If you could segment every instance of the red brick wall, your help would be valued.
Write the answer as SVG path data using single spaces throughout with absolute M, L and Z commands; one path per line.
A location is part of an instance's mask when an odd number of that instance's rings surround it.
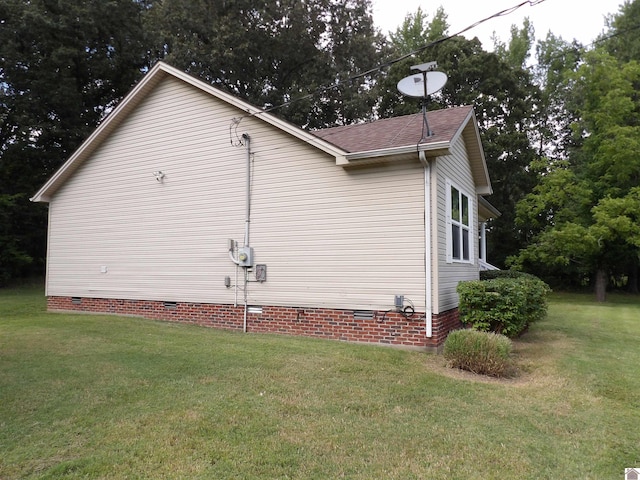
M 415 347 L 437 347 L 441 345 L 450 331 L 461 327 L 457 308 L 432 317 L 432 338 L 426 338 L 424 315 L 416 312 L 410 319 L 395 311 L 386 312 L 380 311 L 373 312 L 373 319 L 354 319 L 354 311 L 348 310 L 263 306 L 262 313 L 247 313 L 247 332 L 274 333 L 324 338 L 338 340 Z M 133 315 L 151 319 L 172 321 L 203 326 L 235 330 L 243 330 L 244 306 L 180 302 L 167 304 L 161 301 L 83 298 L 65 297 L 48 297 L 48 309 L 52 311 L 70 311 Z

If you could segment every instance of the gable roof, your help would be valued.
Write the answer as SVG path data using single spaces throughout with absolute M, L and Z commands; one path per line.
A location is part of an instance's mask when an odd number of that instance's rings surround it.
M 168 76 L 172 76 L 208 94 L 237 108 L 246 115 L 251 115 L 305 142 L 318 148 L 339 160 L 346 153 L 335 146 L 308 132 L 292 124 L 270 114 L 238 98 L 163 62 L 158 62 L 154 66 L 69 158 L 54 174 L 49 180 L 30 200 L 36 202 L 47 202 L 57 190 L 128 116 L 157 85 Z
M 30 200 L 36 202 L 48 202 L 52 196 L 114 131 L 164 78 L 171 76 L 239 109 L 245 115 L 250 115 L 273 126 L 334 157 L 338 166 L 358 165 L 392 159 L 416 158 L 416 152 L 424 151 L 427 156 L 449 155 L 451 145 L 462 135 L 466 145 L 478 194 L 491 194 L 491 187 L 477 125 L 472 107 L 461 107 L 428 112 L 428 119 L 433 135 L 422 141 L 422 114 L 409 115 L 359 124 L 331 128 L 310 132 L 304 130 L 271 114 L 163 62 L 158 62 L 119 104 Z

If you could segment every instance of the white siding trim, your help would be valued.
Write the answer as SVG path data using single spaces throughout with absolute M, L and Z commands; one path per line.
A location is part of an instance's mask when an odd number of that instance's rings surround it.
M 466 263 L 475 264 L 476 262 L 474 245 L 475 243 L 474 239 L 477 235 L 474 230 L 475 203 L 472 196 L 455 182 L 448 178 L 445 181 L 446 187 L 446 242 L 446 259 L 447 263 Z M 452 221 L 451 214 L 452 204 L 451 191 L 452 187 L 456 189 L 468 199 L 468 207 L 469 223 L 468 227 L 469 231 L 469 259 L 454 259 L 452 248 L 453 241 L 452 234 Z M 461 251 L 463 248 L 463 241 L 460 245 Z M 462 205 L 459 206 L 462 210 Z
M 445 189 L 446 202 L 445 206 L 446 224 L 446 263 L 453 263 L 452 240 L 452 236 L 451 232 L 452 228 L 452 224 L 450 212 L 451 212 L 452 206 L 451 189 L 453 185 L 451 181 L 447 178 L 445 182 L 446 190 Z

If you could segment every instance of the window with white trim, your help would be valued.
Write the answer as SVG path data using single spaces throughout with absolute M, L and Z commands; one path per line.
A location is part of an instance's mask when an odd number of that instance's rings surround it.
M 447 262 L 473 262 L 473 237 L 471 233 L 472 229 L 472 201 L 470 197 L 464 193 L 456 186 L 447 180 Z

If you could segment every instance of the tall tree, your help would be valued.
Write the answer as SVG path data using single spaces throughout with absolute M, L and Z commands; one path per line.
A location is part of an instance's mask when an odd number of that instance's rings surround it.
M 510 33 L 511 35 L 508 46 L 494 35 L 494 51 L 513 68 L 525 68 L 531 53 L 532 46 L 535 38 L 535 30 L 528 17 L 523 20 L 523 27 L 519 28 L 515 25 L 511 25 Z
M 255 104 L 267 108 L 288 104 L 274 112 L 299 125 L 312 128 L 352 122 L 370 116 L 374 98 L 370 93 L 371 77 L 361 77 L 351 82 L 350 78 L 376 64 L 383 37 L 374 30 L 370 0 L 299 0 L 267 1 L 241 0 L 210 2 L 196 2 L 189 0 L 156 0 L 152 6 L 148 20 L 148 28 L 154 36 L 159 57 L 179 68 L 198 76 Z
M 545 163 L 539 166 L 544 169 L 549 165 L 566 159 L 570 152 L 580 146 L 581 140 L 573 135 L 571 125 L 580 119 L 577 112 L 580 102 L 574 91 L 575 84 L 574 75 L 584 55 L 584 48 L 576 41 L 568 42 L 550 32 L 544 40 L 537 41 L 536 50 L 537 63 L 534 67 L 534 81 L 540 89 L 541 99 L 538 109 L 534 113 L 538 127 L 534 133 L 534 144 L 540 157 L 545 158 Z
M 147 61 L 140 15 L 145 5 L 133 0 L 91 0 L 80 2 L 73 0 L 4 0 L 0 5 L 0 217 L 3 221 L 0 237 L 0 277 L 7 278 L 20 273 L 30 260 L 40 265 L 44 255 L 46 224 L 46 208 L 28 203 L 29 197 L 79 144 L 127 91 L 139 76 Z
M 575 90 L 582 103 L 579 111 L 580 120 L 573 125 L 574 132 L 582 139 L 582 147 L 571 153 L 570 161 L 559 164 L 549 173 L 542 176 L 536 190 L 519 205 L 518 222 L 532 231 L 531 242 L 513 261 L 520 266 L 543 266 L 547 272 L 567 281 L 578 283 L 589 281 L 594 288 L 598 299 L 604 301 L 608 279 L 625 276 L 637 281 L 640 250 L 637 245 L 637 232 L 630 227 L 637 219 L 632 209 L 637 205 L 637 187 L 640 182 L 640 160 L 637 155 L 640 144 L 640 99 L 637 94 L 640 84 L 640 64 L 635 61 L 621 63 L 601 49 L 587 53 L 584 64 L 577 71 Z M 637 283 L 629 285 L 637 292 Z
M 606 50 L 613 56 L 617 58 L 622 62 L 627 62 L 633 60 L 640 61 L 640 35 L 638 35 L 640 28 L 640 1 L 636 0 L 626 0 L 620 5 L 618 13 L 607 16 L 607 21 L 608 31 L 602 35 L 600 39 L 603 43 Z

